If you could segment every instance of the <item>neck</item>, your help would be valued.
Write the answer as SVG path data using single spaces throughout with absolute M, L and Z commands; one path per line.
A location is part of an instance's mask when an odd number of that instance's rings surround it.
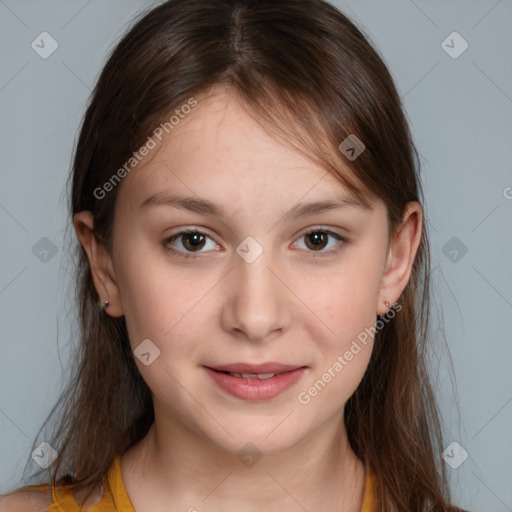
M 277 453 L 265 453 L 257 460 L 248 458 L 244 461 L 236 455 L 229 453 L 182 425 L 160 421 L 155 415 L 155 422 L 144 439 L 123 455 L 121 464 L 125 486 L 136 510 L 151 510 L 157 512 L 168 510 L 168 505 L 162 508 L 162 503 L 173 504 L 173 508 L 201 512 L 211 510 L 231 509 L 246 512 L 259 511 L 264 509 L 268 512 L 294 510 L 321 510 L 327 512 L 359 512 L 362 504 L 365 481 L 365 469 L 363 464 L 355 455 L 349 445 L 342 415 L 322 427 L 322 432 L 315 432 L 295 445 Z

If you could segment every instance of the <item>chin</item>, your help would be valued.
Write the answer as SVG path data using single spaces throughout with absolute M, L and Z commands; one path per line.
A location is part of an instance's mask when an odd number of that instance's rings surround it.
M 211 435 L 205 432 L 209 442 L 216 445 L 223 450 L 239 457 L 249 456 L 258 457 L 280 453 L 291 448 L 304 437 L 307 433 L 300 430 L 297 425 L 282 419 L 287 415 L 278 414 L 279 416 L 256 420 L 254 416 L 239 420 L 233 419 L 226 422 L 228 433 L 221 428 Z

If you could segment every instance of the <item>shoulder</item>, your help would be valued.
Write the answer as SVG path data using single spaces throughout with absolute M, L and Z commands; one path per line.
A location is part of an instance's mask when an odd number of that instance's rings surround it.
M 38 486 L 40 489 L 22 490 L 18 490 L 0 498 L 0 512 L 44 512 L 52 502 L 51 495 L 49 494 L 47 486 Z

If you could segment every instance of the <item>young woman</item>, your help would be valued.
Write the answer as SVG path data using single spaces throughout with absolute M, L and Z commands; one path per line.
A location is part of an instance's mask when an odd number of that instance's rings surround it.
M 358 28 L 330 4 L 317 0 L 169 0 L 142 16 L 114 49 L 93 92 L 75 151 L 71 192 L 71 213 L 79 244 L 78 291 L 81 309 L 81 343 L 74 377 L 62 399 L 58 432 L 39 453 L 52 471 L 47 483 L 25 488 L 4 498 L 0 510 L 68 512 L 78 510 L 144 512 L 240 510 L 349 512 L 392 511 L 453 511 L 441 459 L 442 441 L 436 405 L 426 369 L 429 298 L 429 255 L 417 156 L 397 91 L 385 64 Z

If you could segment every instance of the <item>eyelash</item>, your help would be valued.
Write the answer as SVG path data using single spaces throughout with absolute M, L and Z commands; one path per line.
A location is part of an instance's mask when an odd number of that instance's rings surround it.
M 201 258 L 201 252 L 194 253 L 178 250 L 169 245 L 169 244 L 183 235 L 190 234 L 199 234 L 211 238 L 209 235 L 196 229 L 186 229 L 163 240 L 162 244 L 168 252 L 187 259 Z M 323 229 L 316 227 L 303 232 L 299 237 L 299 239 L 313 233 L 326 233 L 342 243 L 335 248 L 324 251 L 306 251 L 311 252 L 313 257 L 325 257 L 339 252 L 345 244 L 349 243 L 348 239 L 334 232 L 327 229 Z

